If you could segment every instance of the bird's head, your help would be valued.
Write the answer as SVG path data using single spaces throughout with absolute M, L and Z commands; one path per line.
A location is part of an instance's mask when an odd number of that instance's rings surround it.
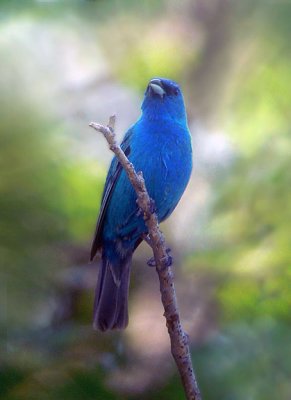
M 182 93 L 178 84 L 175 82 L 168 79 L 160 78 L 153 78 L 149 83 L 145 92 L 144 100 L 142 104 L 142 108 L 143 114 L 152 119 L 160 119 L 164 118 L 171 119 L 175 119 L 176 121 L 185 122 L 186 118 L 186 114 L 184 102 Z

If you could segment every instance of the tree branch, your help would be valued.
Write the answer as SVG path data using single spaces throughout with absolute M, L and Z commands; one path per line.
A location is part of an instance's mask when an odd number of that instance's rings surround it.
M 164 314 L 171 344 L 171 351 L 179 371 L 182 381 L 187 400 L 202 400 L 193 369 L 189 347 L 189 341 L 188 336 L 183 329 L 180 320 L 175 289 L 173 272 L 171 266 L 172 260 L 168 253 L 164 237 L 159 228 L 157 217 L 153 209 L 153 200 L 149 197 L 141 171 L 137 173 L 117 142 L 114 130 L 116 117 L 111 115 L 108 125 L 106 126 L 92 122 L 88 125 L 100 132 L 105 136 L 110 148 L 114 153 L 125 170 L 131 183 L 134 188 L 137 195 L 137 204 L 142 212 L 145 223 L 148 229 L 148 238 L 147 243 L 151 246 L 160 283 L 161 299 L 165 310 Z

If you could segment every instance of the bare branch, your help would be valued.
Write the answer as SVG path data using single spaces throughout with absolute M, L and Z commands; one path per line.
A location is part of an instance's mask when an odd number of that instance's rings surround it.
M 145 223 L 148 229 L 148 238 L 147 242 L 151 247 L 153 251 L 157 273 L 159 277 L 160 285 L 161 298 L 164 308 L 164 314 L 171 344 L 171 351 L 174 358 L 180 374 L 187 400 L 202 400 L 193 369 L 189 347 L 189 341 L 188 336 L 183 329 L 180 320 L 175 289 L 173 272 L 171 266 L 172 260 L 166 245 L 164 237 L 159 228 L 157 216 L 153 210 L 153 201 L 148 194 L 143 177 L 142 172 L 136 173 L 134 166 L 130 162 L 116 141 L 115 130 L 114 132 L 116 116 L 111 116 L 108 125 L 105 126 L 92 122 L 88 125 L 100 132 L 105 136 L 110 148 L 115 154 L 122 166 L 125 170 L 131 183 L 134 188 L 137 195 L 137 203 L 143 215 Z

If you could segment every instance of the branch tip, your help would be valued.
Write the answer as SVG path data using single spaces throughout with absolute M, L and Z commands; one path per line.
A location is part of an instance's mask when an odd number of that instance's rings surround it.
M 101 130 L 103 126 L 100 124 L 94 122 L 90 122 L 89 125 L 89 126 L 98 131 L 99 131 Z
M 108 128 L 112 131 L 110 132 L 114 132 L 116 120 L 116 115 L 114 114 L 110 116 L 109 119 Z

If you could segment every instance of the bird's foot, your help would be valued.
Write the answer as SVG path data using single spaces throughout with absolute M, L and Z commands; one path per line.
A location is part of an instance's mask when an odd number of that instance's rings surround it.
M 170 256 L 171 249 L 169 248 L 167 248 L 166 251 L 167 254 L 162 260 L 161 259 L 163 268 L 167 268 L 172 265 L 173 261 L 173 259 L 171 255 Z M 156 262 L 154 256 L 147 261 L 147 265 L 150 267 L 156 267 Z
M 166 251 L 167 255 L 162 259 L 163 264 L 163 268 L 167 268 L 171 266 L 173 262 L 173 258 L 170 253 L 171 253 L 171 249 L 169 248 L 167 248 Z

